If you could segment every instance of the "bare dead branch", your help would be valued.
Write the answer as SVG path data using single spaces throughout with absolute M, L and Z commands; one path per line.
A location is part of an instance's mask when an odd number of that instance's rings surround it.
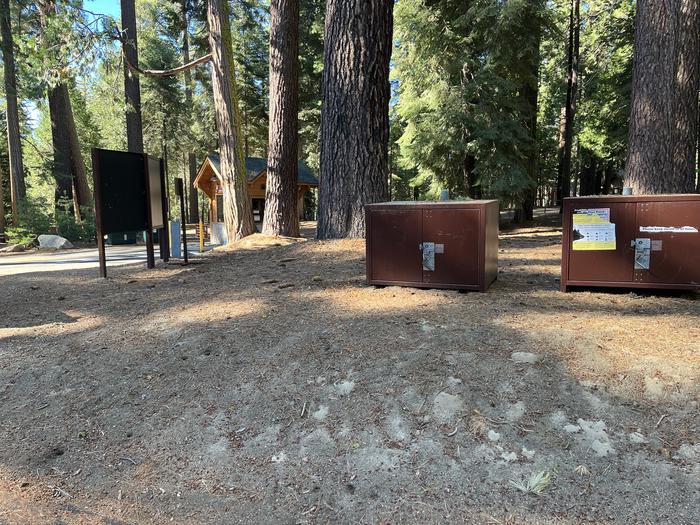
M 161 77 L 174 76 L 185 71 L 192 69 L 201 64 L 209 62 L 212 57 L 211 53 L 203 56 L 178 67 L 166 70 L 143 69 L 130 63 L 126 57 L 124 57 L 125 62 L 131 71 L 141 75 L 155 77 Z
M 164 77 L 173 76 L 191 69 L 201 64 L 209 62 L 212 57 L 211 52 L 205 55 L 180 66 L 170 69 L 164 70 L 144 69 L 131 63 L 123 52 L 124 46 L 128 44 L 127 39 L 121 33 L 117 32 L 114 37 L 117 40 L 122 44 L 122 56 L 128 68 L 133 72 L 144 76 L 159 77 Z

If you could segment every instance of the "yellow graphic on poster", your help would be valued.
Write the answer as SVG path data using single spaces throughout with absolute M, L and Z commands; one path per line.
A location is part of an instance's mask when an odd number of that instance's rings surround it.
M 574 210 L 573 219 L 572 249 L 576 251 L 616 250 L 616 235 L 615 224 L 609 222 L 610 216 L 610 208 L 597 208 L 593 209 L 580 209 Z

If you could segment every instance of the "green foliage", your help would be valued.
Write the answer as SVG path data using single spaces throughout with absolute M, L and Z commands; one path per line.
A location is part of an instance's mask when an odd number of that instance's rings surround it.
M 55 217 L 57 233 L 72 242 L 86 242 L 90 243 L 95 242 L 96 238 L 95 219 L 94 209 L 87 207 L 81 208 L 81 220 L 76 219 L 73 209 L 73 203 L 65 199 L 60 199 L 56 209 Z
M 15 30 L 13 35 L 17 49 L 16 61 L 19 75 L 25 91 L 36 99 L 42 97 L 47 88 L 72 79 L 89 75 L 94 63 L 98 62 L 107 46 L 112 24 L 108 17 L 88 15 L 83 8 L 83 0 L 56 0 L 54 9 L 49 13 L 42 12 L 42 5 L 38 2 L 23 3 L 19 12 L 22 16 L 22 32 Z
M 80 209 L 81 219 L 77 220 L 70 206 L 63 206 L 56 209 L 56 230 L 58 234 L 72 242 L 94 243 L 96 239 L 95 234 L 95 212 L 92 208 L 84 207 Z
M 244 137 L 244 153 L 248 156 L 266 156 L 268 135 L 268 119 L 267 110 L 269 99 L 268 87 L 269 81 L 268 30 L 269 2 L 258 0 L 235 0 L 232 5 L 232 21 L 231 25 L 233 53 L 236 65 L 236 73 L 242 129 Z
M 590 170 L 617 170 L 623 167 L 626 155 L 631 83 L 635 0 L 591 0 L 581 3 L 579 89 L 577 100 L 577 112 L 574 124 L 573 171 L 575 179 L 580 178 L 580 173 Z M 550 189 L 554 187 L 557 174 L 560 113 L 565 102 L 566 84 L 566 58 L 570 3 L 564 0 L 557 0 L 551 7 L 557 27 L 545 35 L 541 50 L 538 134 L 540 157 L 540 184 Z
M 19 207 L 19 226 L 15 227 L 8 227 L 6 231 L 8 241 L 12 244 L 33 245 L 39 235 L 51 232 L 53 225 L 52 217 L 46 211 L 49 205 L 44 202 L 38 202 L 26 201 Z
M 508 203 L 519 205 L 536 186 L 544 203 L 557 177 L 560 112 L 566 96 L 566 61 L 570 1 L 561 0 L 397 0 L 394 12 L 390 155 L 391 194 L 393 199 L 436 197 L 441 188 L 449 188 L 453 197 L 496 196 Z M 63 229 L 67 237 L 78 240 L 93 236 L 64 209 L 54 209 L 53 154 L 45 88 L 60 81 L 68 84 L 81 148 L 86 161 L 91 147 L 126 149 L 122 56 L 119 47 L 106 38 L 119 27 L 118 20 L 85 11 L 82 0 L 57 0 L 57 13 L 42 21 L 37 2 L 11 2 L 12 18 L 17 21 L 15 38 L 29 201 L 33 210 L 23 212 L 24 239 L 48 227 Z M 581 3 L 579 98 L 574 130 L 573 171 L 617 173 L 626 156 L 635 0 L 592 0 Z M 210 66 L 193 68 L 188 86 L 183 75 L 165 78 L 140 77 L 145 148 L 151 155 L 168 157 L 168 179 L 187 176 L 186 154 L 194 151 L 198 162 L 218 146 L 213 107 Z M 266 156 L 268 135 L 268 0 L 230 0 L 232 37 L 245 148 L 249 155 Z M 194 0 L 136 0 L 140 63 L 145 68 L 164 69 L 183 63 L 183 34 L 189 34 L 190 60 L 209 52 L 205 2 Z M 299 142 L 301 159 L 318 169 L 325 0 L 300 0 Z M 3 175 L 8 178 L 4 149 L 0 153 Z M 39 225 L 41 216 L 50 220 Z
M 534 185 L 527 163 L 534 147 L 527 116 L 533 110 L 522 100 L 525 86 L 536 90 L 539 38 L 546 21 L 545 2 L 478 0 L 466 2 L 458 0 L 400 0 L 395 9 L 395 28 L 396 42 L 394 77 L 398 83 L 397 117 L 403 122 L 404 132 L 398 140 L 401 166 L 417 170 L 411 184 L 415 187 L 427 187 L 427 196 L 433 196 L 445 186 L 457 197 L 478 193 L 497 196 L 518 197 Z
M 35 243 L 38 236 L 42 234 L 57 233 L 72 242 L 78 242 L 91 243 L 95 241 L 96 232 L 94 210 L 88 207 L 81 208 L 81 220 L 75 218 L 72 201 L 62 198 L 56 204 L 53 216 L 46 210 L 52 209 L 52 204 L 41 199 L 25 201 L 19 208 L 19 226 L 7 228 L 6 232 L 10 243 L 15 244 L 31 245 Z
M 324 18 L 326 0 L 300 0 L 299 57 L 299 133 L 300 157 L 306 160 L 307 164 L 318 172 L 320 165 L 320 144 L 321 90 L 323 61 Z
M 578 134 L 581 147 L 593 151 L 598 158 L 622 164 L 626 155 L 627 136 L 628 128 L 634 30 L 634 4 L 632 0 L 623 1 L 597 0 L 587 4 L 581 33 L 582 81 Z

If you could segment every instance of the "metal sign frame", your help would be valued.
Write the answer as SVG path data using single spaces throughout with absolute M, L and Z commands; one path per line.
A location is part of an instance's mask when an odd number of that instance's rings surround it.
M 147 268 L 151 269 L 155 267 L 154 245 L 153 232 L 154 228 L 159 229 L 161 241 L 161 259 L 168 260 L 169 247 L 166 230 L 167 220 L 167 207 L 168 201 L 164 183 L 163 160 L 150 158 L 159 162 L 160 174 L 159 180 L 160 188 L 152 187 L 149 170 L 149 156 L 145 154 L 92 148 L 92 159 L 95 203 L 95 218 L 99 260 L 99 273 L 102 278 L 107 278 L 105 238 L 106 234 L 127 230 L 134 225 L 129 225 L 121 229 L 115 226 L 106 231 L 104 216 L 106 211 L 103 193 L 105 179 L 101 164 L 104 153 L 133 156 L 137 155 L 142 157 L 142 178 L 143 186 L 133 187 L 128 190 L 132 193 L 137 194 L 145 190 L 145 198 L 141 204 L 136 204 L 136 210 L 143 206 L 146 219 L 145 224 L 139 226 L 144 228 L 146 234 Z M 159 190 L 162 209 L 162 222 L 155 224 L 152 215 L 152 195 Z M 163 254 L 163 242 L 166 248 Z

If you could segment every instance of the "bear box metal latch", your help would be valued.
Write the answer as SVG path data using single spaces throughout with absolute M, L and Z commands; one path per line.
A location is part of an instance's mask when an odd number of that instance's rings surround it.
M 444 254 L 444 244 L 437 244 L 433 242 L 424 242 L 419 245 L 419 249 L 422 251 L 423 271 L 435 271 L 435 254 Z
M 651 238 L 637 238 L 634 242 L 635 253 L 634 260 L 634 270 L 650 270 Z

